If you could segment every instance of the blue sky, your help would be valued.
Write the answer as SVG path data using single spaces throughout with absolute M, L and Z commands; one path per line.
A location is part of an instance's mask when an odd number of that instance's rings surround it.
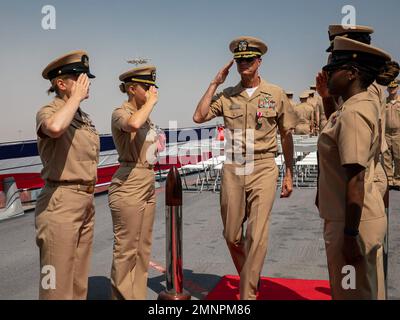
M 118 90 L 118 75 L 133 67 L 125 61 L 138 56 L 152 58 L 151 63 L 157 66 L 158 83 L 160 87 L 160 99 L 152 116 L 153 121 L 165 128 L 170 120 L 177 120 L 179 127 L 193 126 L 192 117 L 195 106 L 216 73 L 231 57 L 228 47 L 230 40 L 241 35 L 251 35 L 263 39 L 269 47 L 261 68 L 261 75 L 266 79 L 298 94 L 315 81 L 315 75 L 326 62 L 327 28 L 329 24 L 341 22 L 343 16 L 341 12 L 343 5 L 353 5 L 356 9 L 357 23 L 374 27 L 373 44 L 391 53 L 394 59 L 400 60 L 400 42 L 398 38 L 398 14 L 400 10 L 400 2 L 396 0 L 369 1 L 363 0 L 305 0 L 301 1 L 287 0 L 271 1 L 251 0 L 245 1 L 173 0 L 131 1 L 119 0 L 109 1 L 89 0 L 51 1 L 27 0 L 0 1 L 0 39 L 1 43 L 0 78 L 2 113 L 0 120 L 0 142 L 35 138 L 35 115 L 37 110 L 51 99 L 46 93 L 49 83 L 41 78 L 41 72 L 48 62 L 58 56 L 75 49 L 83 49 L 89 52 L 92 72 L 98 77 L 92 82 L 90 99 L 83 104 L 84 110 L 90 113 L 100 133 L 110 133 L 110 117 L 113 109 L 121 104 L 125 97 Z M 41 12 L 43 5 L 53 5 L 56 9 L 57 30 L 43 30 L 41 26 L 43 16 Z M 239 79 L 234 65 L 224 86 L 236 84 Z

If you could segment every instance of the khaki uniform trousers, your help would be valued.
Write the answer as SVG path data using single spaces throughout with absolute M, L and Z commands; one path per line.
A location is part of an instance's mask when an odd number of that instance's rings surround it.
M 39 299 L 55 299 L 59 300 L 82 299 L 87 299 L 88 279 L 94 230 L 94 219 L 95 213 L 92 193 L 77 190 L 77 185 L 53 187 L 45 186 L 38 198 L 35 211 L 36 242 L 40 250 L 40 270 L 43 271 L 45 266 L 53 266 L 55 271 L 55 289 L 47 289 L 42 286 L 42 282 L 47 282 L 44 278 L 48 273 L 41 273 Z
M 348 271 L 342 274 L 342 268 L 347 264 L 344 259 L 342 252 L 342 247 L 344 239 L 344 231 L 345 222 L 325 220 L 324 229 L 324 236 L 332 298 L 335 300 L 385 300 L 385 288 L 383 262 L 383 246 L 387 225 L 387 219 L 385 215 L 384 217 L 360 222 L 359 232 L 360 245 L 364 254 L 364 259 L 354 266 L 356 274 L 355 289 L 351 289 L 345 290 L 342 286 L 342 279 L 348 275 Z
M 109 191 L 109 202 L 112 215 L 114 235 L 113 260 L 111 272 L 112 296 L 113 299 L 145 300 L 147 295 L 147 289 L 148 269 L 150 258 L 152 242 L 152 234 L 155 212 L 156 203 L 154 181 L 155 178 L 153 169 L 143 168 L 121 167 L 114 176 Z
M 390 133 L 386 132 L 386 141 L 388 146 L 388 150 L 384 154 L 384 162 L 385 170 L 387 174 L 388 180 L 390 186 L 400 186 L 400 130 L 394 131 Z M 394 162 L 394 168 L 392 167 Z
M 275 197 L 277 184 L 278 170 L 273 157 L 272 158 L 256 160 L 254 162 L 254 167 L 251 173 L 247 175 L 238 174 L 237 170 L 242 170 L 244 165 L 225 163 L 223 168 L 220 198 L 222 219 L 224 227 L 223 235 L 226 240 L 229 250 L 238 273 L 240 276 L 240 299 L 245 300 L 256 299 L 257 290 L 257 286 L 267 252 L 268 239 L 270 219 L 270 214 Z M 244 224 L 247 220 L 246 232 L 244 234 Z

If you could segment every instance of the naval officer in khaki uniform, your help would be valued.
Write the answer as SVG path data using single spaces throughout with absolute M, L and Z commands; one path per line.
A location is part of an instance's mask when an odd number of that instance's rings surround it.
M 293 101 L 294 93 L 289 91 L 287 92 L 286 93 L 287 97 L 292 107 L 295 108 L 296 104 L 294 100 Z
M 296 125 L 295 132 L 296 135 L 311 135 L 314 131 L 314 109 L 308 101 L 309 96 L 307 92 L 303 93 L 299 96 L 301 102 L 294 109 L 298 118 L 298 124 Z
M 317 95 L 316 86 L 317 85 L 311 85 L 310 88 L 310 93 L 312 90 L 314 97 L 313 95 L 312 104 L 315 104 L 314 125 L 315 129 L 315 133 L 317 136 L 325 125 L 327 121 L 323 106 L 323 104 L 321 96 Z
M 374 181 L 376 162 L 381 150 L 380 106 L 376 98 L 368 91 L 368 87 L 376 80 L 380 83 L 386 76 L 381 70 L 390 63 L 391 57 L 383 51 L 369 45 L 343 37 L 335 37 L 331 62 L 322 69 L 328 74 L 329 94 L 343 97 L 343 103 L 339 109 L 331 115 L 318 140 L 319 165 L 318 204 L 321 217 L 325 220 L 324 235 L 332 297 L 334 299 L 385 299 L 382 250 L 387 224 L 383 201 L 378 189 Z M 349 265 L 353 266 L 355 271 L 355 288 L 343 287 L 344 279 L 348 272 L 342 268 Z
M 113 138 L 119 157 L 120 167 L 114 175 L 109 190 L 109 203 L 112 215 L 114 235 L 113 260 L 111 273 L 112 299 L 137 299 L 142 300 L 146 299 L 147 289 L 148 268 L 152 242 L 152 232 L 156 206 L 154 164 L 156 159 L 157 143 L 157 136 L 154 124 L 150 121 L 150 116 L 158 100 L 158 93 L 156 87 L 156 68 L 152 66 L 144 66 L 127 71 L 119 76 L 121 82 L 120 91 L 127 94 L 128 100 L 112 112 L 112 121 L 111 125 Z
M 387 99 L 386 110 L 386 117 L 385 138 L 389 149 L 384 153 L 384 163 L 386 174 L 387 172 L 389 187 L 392 189 L 400 191 L 400 97 L 398 94 L 399 81 L 393 81 L 387 88 L 389 95 Z
M 376 159 L 377 165 L 375 173 L 375 181 L 382 196 L 384 196 L 388 186 L 386 174 L 382 165 L 383 160 L 382 158 L 387 149 L 387 145 L 386 141 L 383 137 L 385 128 L 385 113 L 386 101 L 384 91 L 384 86 L 379 85 L 376 81 L 369 86 L 368 91 L 371 92 L 377 101 L 380 107 L 382 135 L 381 140 L 381 155 Z M 325 51 L 330 52 L 332 51 L 334 39 L 338 36 L 342 36 L 367 44 L 371 44 L 371 34 L 375 31 L 370 27 L 357 25 L 351 28 L 347 28 L 341 25 L 330 25 L 328 29 L 329 39 L 331 43 L 330 47 Z M 318 93 L 322 97 L 324 110 L 327 118 L 343 103 L 343 99 L 340 97 L 332 97 L 329 93 L 327 87 L 327 78 L 325 73 L 319 73 L 317 77 Z M 398 63 L 393 62 L 387 66 L 387 75 L 392 74 L 394 78 L 397 76 L 396 72 L 398 72 Z M 388 85 L 390 83 L 384 83 L 384 85 Z
M 234 263 L 240 276 L 240 299 L 256 299 L 259 280 L 267 250 L 270 216 L 271 209 L 274 201 L 277 184 L 278 170 L 274 160 L 275 155 L 278 150 L 276 134 L 279 129 L 286 166 L 286 174 L 282 184 L 281 197 L 289 197 L 292 191 L 292 177 L 293 143 L 291 131 L 296 127 L 296 115 L 283 89 L 275 85 L 268 83 L 259 76 L 259 70 L 262 60 L 261 56 L 267 52 L 267 47 L 263 41 L 253 37 L 239 37 L 231 42 L 229 47 L 234 56 L 241 80 L 236 86 L 227 88 L 216 95 L 217 89 L 225 80 L 234 61 L 229 62 L 217 75 L 200 101 L 192 119 L 197 123 L 202 123 L 217 117 L 223 117 L 225 122 L 227 145 L 225 152 L 228 161 L 224 163 L 220 198 L 221 214 L 224 227 L 224 235 Z M 244 224 L 247 220 L 247 227 L 244 231 Z
M 74 51 L 59 58 L 50 63 L 43 71 L 42 76 L 52 82 L 49 92 L 55 92 L 56 96 L 53 101 L 40 109 L 37 114 L 37 120 L 38 149 L 43 164 L 42 177 L 45 182 L 45 186 L 37 200 L 35 212 L 36 240 L 40 250 L 40 258 L 41 278 L 39 294 L 39 299 L 87 299 L 88 276 L 93 236 L 94 218 L 95 213 L 93 200 L 94 188 L 97 177 L 97 167 L 99 155 L 99 136 L 88 115 L 80 109 L 80 103 L 89 97 L 89 78 L 94 78 L 89 69 L 89 61 L 87 53 L 83 51 Z M 54 285 L 46 278 L 53 275 L 55 271 L 55 280 Z

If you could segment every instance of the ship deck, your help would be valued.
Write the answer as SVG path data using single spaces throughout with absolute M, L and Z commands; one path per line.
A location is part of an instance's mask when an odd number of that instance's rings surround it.
M 326 280 L 328 277 L 324 244 L 322 237 L 323 224 L 314 205 L 315 189 L 295 189 L 291 199 L 280 199 L 278 194 L 273 208 L 269 240 L 269 249 L 264 265 L 262 275 L 275 278 L 312 279 Z M 183 249 L 184 287 L 192 295 L 192 299 L 203 299 L 224 275 L 236 273 L 222 234 L 222 225 L 219 210 L 219 194 L 211 191 L 204 191 L 200 193 L 184 192 L 183 219 Z M 21 299 L 37 299 L 39 280 L 39 251 L 35 243 L 34 212 L 29 210 L 24 216 L 0 222 L 0 299 L 10 300 Z M 91 270 L 89 280 L 88 299 L 110 299 L 110 273 L 112 257 L 113 234 L 110 210 L 108 206 L 107 193 L 96 195 L 96 221 Z M 157 205 L 153 236 L 153 247 L 149 271 L 148 292 L 148 299 L 157 299 L 158 293 L 165 289 L 165 277 L 163 273 L 165 266 L 165 209 L 163 184 L 157 191 Z M 400 200 L 399 193 L 391 192 L 388 293 L 388 299 L 400 299 L 400 233 Z

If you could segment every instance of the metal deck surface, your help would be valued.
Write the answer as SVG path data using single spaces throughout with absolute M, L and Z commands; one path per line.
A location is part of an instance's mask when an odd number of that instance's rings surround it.
M 283 200 L 277 196 L 272 213 L 269 242 L 269 248 L 262 275 L 272 277 L 311 279 L 328 279 L 322 229 L 323 225 L 314 205 L 315 189 L 295 189 L 291 198 Z M 191 293 L 193 299 L 202 299 L 218 282 L 223 275 L 236 273 L 222 234 L 222 224 L 219 211 L 219 194 L 208 191 L 200 193 L 184 192 L 183 221 L 183 250 L 184 288 Z M 0 299 L 37 299 L 39 280 L 39 251 L 35 243 L 34 214 L 31 210 L 25 216 L 1 222 L 0 227 Z M 113 237 L 111 215 L 108 206 L 107 193 L 96 196 L 96 215 L 95 234 L 89 284 L 89 299 L 108 299 L 110 295 L 110 277 Z M 165 212 L 163 187 L 158 190 L 156 216 L 153 234 L 153 246 L 148 286 L 148 299 L 156 299 L 159 292 L 165 289 L 165 278 L 162 272 L 165 267 Z M 400 192 L 393 191 L 391 197 L 389 275 L 388 298 L 393 299 L 400 299 L 400 226 Z

